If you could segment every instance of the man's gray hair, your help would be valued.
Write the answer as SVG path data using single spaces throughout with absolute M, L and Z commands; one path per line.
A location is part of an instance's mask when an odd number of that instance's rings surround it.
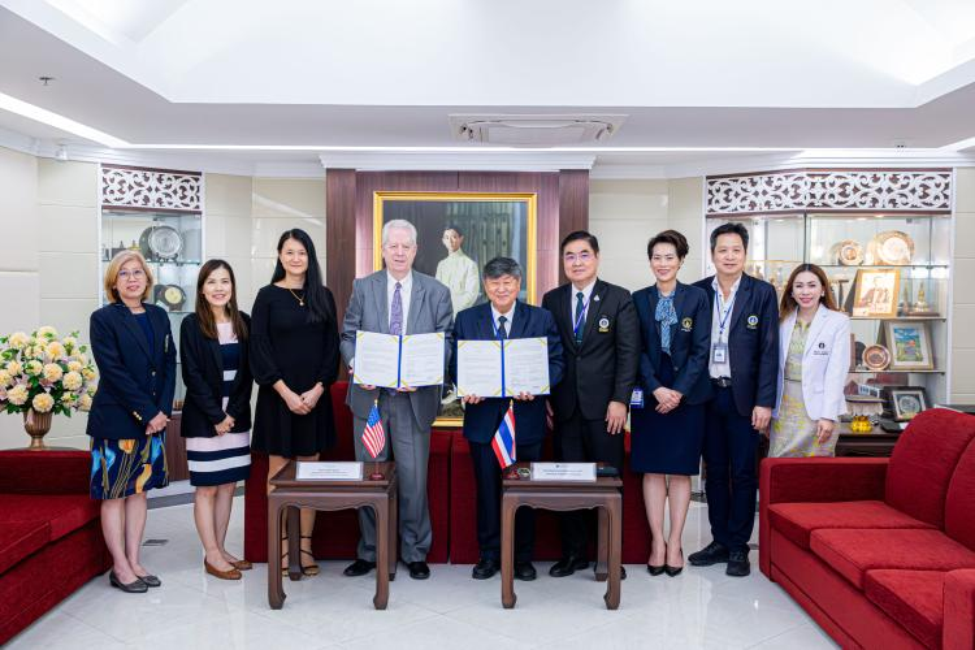
M 401 219 L 394 219 L 385 223 L 382 229 L 382 235 L 381 242 L 382 246 L 386 245 L 388 241 L 390 231 L 395 229 L 407 231 L 410 235 L 410 243 L 415 246 L 417 242 L 417 231 L 414 225 L 409 221 Z
M 522 279 L 522 270 L 520 265 L 516 260 L 506 257 L 497 257 L 490 260 L 483 268 L 483 279 L 497 279 L 507 275 L 518 279 Z

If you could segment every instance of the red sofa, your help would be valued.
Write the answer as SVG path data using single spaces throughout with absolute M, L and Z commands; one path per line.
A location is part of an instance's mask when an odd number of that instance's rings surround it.
M 937 408 L 918 415 L 898 440 L 890 459 L 765 459 L 760 470 L 760 567 L 764 574 L 781 585 L 842 647 L 975 649 L 975 417 Z
M 450 430 L 434 429 L 432 433 L 428 469 L 428 495 L 433 536 L 432 544 L 427 560 L 432 563 L 444 563 L 448 560 L 449 537 L 449 500 L 450 446 L 453 434 Z M 252 456 L 251 472 L 245 487 L 245 529 L 244 550 L 245 558 L 253 562 L 267 562 L 267 509 L 266 486 L 268 467 L 268 456 L 254 452 Z M 313 542 L 314 555 L 321 559 L 354 559 L 359 536 L 358 521 L 355 510 L 333 512 L 318 512 Z M 347 382 L 337 382 L 330 388 L 337 435 L 336 446 L 324 455 L 324 460 L 348 461 L 354 459 L 354 444 L 352 436 L 352 413 L 345 404 Z
M 99 502 L 89 499 L 91 457 L 88 452 L 58 451 L 43 452 L 3 451 L 0 455 L 0 646 L 6 642 L 95 576 L 107 570 L 112 563 L 101 533 Z

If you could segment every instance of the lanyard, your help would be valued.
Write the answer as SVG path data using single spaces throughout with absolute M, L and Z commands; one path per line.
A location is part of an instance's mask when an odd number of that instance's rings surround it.
M 715 303 L 719 316 L 719 341 L 723 335 L 729 317 L 732 311 L 737 294 L 737 292 L 733 293 L 726 309 L 722 314 L 721 304 L 723 301 L 720 294 L 720 287 L 715 293 Z
M 494 319 L 492 313 L 492 320 L 491 318 L 493 333 L 494 337 L 499 340 L 503 340 L 499 337 L 500 331 Z M 508 318 L 506 335 L 504 340 L 506 340 L 510 337 L 511 319 Z
M 580 328 L 585 320 L 587 313 L 589 304 L 593 295 L 591 293 L 590 296 L 582 305 L 582 310 L 576 318 L 574 323 L 573 330 L 573 334 L 577 337 Z

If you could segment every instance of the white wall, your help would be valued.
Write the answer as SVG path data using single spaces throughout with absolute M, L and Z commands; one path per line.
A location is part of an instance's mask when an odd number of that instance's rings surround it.
M 956 214 L 954 248 L 952 329 L 952 351 L 951 400 L 955 402 L 975 404 L 975 338 L 972 334 L 975 330 L 975 169 L 959 169 L 956 173 Z

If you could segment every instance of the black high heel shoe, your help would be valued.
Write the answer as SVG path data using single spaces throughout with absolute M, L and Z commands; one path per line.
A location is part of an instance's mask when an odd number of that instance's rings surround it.
M 675 567 L 671 566 L 665 563 L 663 570 L 669 577 L 676 577 L 681 573 L 683 569 L 683 565 L 679 567 Z M 683 560 L 683 551 L 681 547 L 680 552 L 681 559 Z
M 664 573 L 667 569 L 666 560 L 666 544 L 665 546 L 665 564 L 658 566 L 647 564 L 647 570 L 650 575 L 655 577 L 660 575 Z

